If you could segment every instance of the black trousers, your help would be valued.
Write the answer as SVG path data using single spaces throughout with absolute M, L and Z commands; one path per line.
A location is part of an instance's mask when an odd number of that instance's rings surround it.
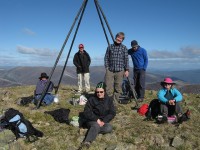
M 145 79 L 146 71 L 142 69 L 134 69 L 133 72 L 134 72 L 134 76 L 133 78 L 134 80 L 135 90 L 137 94 L 138 98 L 139 98 L 143 99 L 145 94 Z

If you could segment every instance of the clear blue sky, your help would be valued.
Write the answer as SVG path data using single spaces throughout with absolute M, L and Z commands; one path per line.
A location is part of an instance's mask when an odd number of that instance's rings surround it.
M 200 0 L 98 0 L 105 14 L 114 35 L 119 31 L 123 31 L 126 36 L 123 44 L 130 48 L 130 41 L 136 39 L 139 45 L 147 50 L 149 58 L 149 64 L 148 69 L 156 68 L 159 69 L 163 68 L 182 69 L 200 69 Z M 0 66 L 53 66 L 60 50 L 83 0 L 0 0 Z M 92 59 L 92 65 L 103 65 L 103 60 L 107 45 L 104 35 L 93 0 L 89 0 L 70 57 L 68 65 L 72 65 L 72 61 L 73 55 L 77 52 L 79 43 L 83 43 L 85 47 Z M 65 48 L 59 65 L 63 65 L 71 43 L 73 33 Z M 130 65 L 133 63 L 130 58 Z

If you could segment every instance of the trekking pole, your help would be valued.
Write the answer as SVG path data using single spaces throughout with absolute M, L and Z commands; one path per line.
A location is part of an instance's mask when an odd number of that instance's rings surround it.
M 137 94 L 134 87 L 133 86 L 133 85 L 130 81 L 128 77 L 127 76 L 127 80 L 129 84 L 131 87 L 133 94 L 136 104 L 135 108 L 136 108 L 140 105 L 138 105 Z
M 84 3 L 83 1 L 82 5 L 79 10 L 76 17 L 75 18 L 75 19 L 66 38 L 63 44 L 58 56 L 54 65 L 47 81 L 47 83 L 41 95 L 41 96 L 38 101 L 36 108 L 38 109 L 40 107 L 42 100 L 43 102 L 44 96 L 45 96 L 49 86 L 51 78 L 54 72 L 60 58 L 66 44 L 75 25 L 76 22 L 82 10 L 85 5 L 85 3 L 89 0 L 84 0 Z

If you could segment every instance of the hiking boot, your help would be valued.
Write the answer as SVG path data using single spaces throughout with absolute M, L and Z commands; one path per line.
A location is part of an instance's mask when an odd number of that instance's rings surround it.
M 186 112 L 187 113 L 182 114 L 178 114 L 178 123 L 182 123 L 184 121 L 188 121 L 190 118 L 190 113 L 188 109 Z
M 189 119 L 190 119 L 190 115 L 191 113 L 189 109 L 185 112 L 186 117 Z
M 157 123 L 160 124 L 167 123 L 168 121 L 167 116 L 163 115 L 164 116 L 159 115 L 157 118 Z
M 91 142 L 83 142 L 79 148 L 78 150 L 82 150 L 83 148 L 87 148 L 88 150 L 89 146 L 90 148 Z
M 140 97 L 137 101 L 140 103 L 142 103 L 144 100 L 141 98 Z
M 83 145 L 88 148 L 90 147 L 91 142 L 84 142 Z

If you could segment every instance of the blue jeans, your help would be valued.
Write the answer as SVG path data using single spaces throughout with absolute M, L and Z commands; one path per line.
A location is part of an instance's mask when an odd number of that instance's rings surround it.
M 54 96 L 53 95 L 48 93 L 49 94 L 46 94 L 42 102 L 44 105 L 50 105 L 54 100 Z M 41 95 L 39 94 L 40 95 L 36 95 L 34 101 L 34 102 L 36 105 L 39 99 L 40 99 Z

